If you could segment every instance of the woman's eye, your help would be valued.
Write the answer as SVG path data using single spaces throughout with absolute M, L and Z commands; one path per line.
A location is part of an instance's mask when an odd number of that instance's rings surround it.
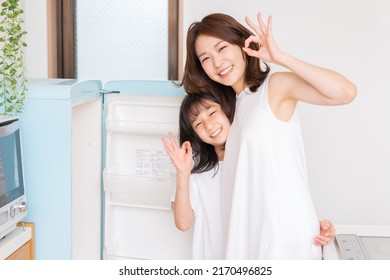
M 216 112 L 217 111 L 213 111 L 210 115 L 211 116 L 213 116 Z
M 223 46 L 218 50 L 221 51 L 227 47 L 228 46 Z
M 208 58 L 209 60 L 209 57 L 204 57 L 206 58 L 201 59 L 201 63 L 205 62 Z
M 196 128 L 198 128 L 201 124 L 201 122 L 200 122 L 196 124 L 195 127 Z

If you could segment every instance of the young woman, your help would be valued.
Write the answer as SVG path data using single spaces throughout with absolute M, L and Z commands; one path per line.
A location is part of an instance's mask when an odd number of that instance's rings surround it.
M 230 128 L 232 112 L 225 114 L 220 104 L 214 96 L 205 94 L 193 94 L 185 97 L 181 106 L 179 119 L 180 127 L 180 140 L 181 146 L 177 145 L 172 133 L 168 133 L 169 140 L 162 139 L 165 149 L 176 167 L 177 173 L 177 184 L 173 208 L 176 226 L 181 230 L 189 230 L 194 224 L 193 247 L 193 259 L 224 259 L 224 248 L 222 240 L 222 232 L 220 199 L 223 189 L 220 179 L 222 173 L 225 144 Z M 333 225 L 327 220 L 321 222 L 321 233 L 312 241 L 318 246 L 326 244 L 335 234 Z
M 356 86 L 340 74 L 299 60 L 281 51 L 274 41 L 272 34 L 272 20 L 270 16 L 267 27 L 258 13 L 259 27 L 246 18 L 246 22 L 255 31 L 255 35 L 231 17 L 223 14 L 211 14 L 190 26 L 187 35 L 187 53 L 185 69 L 182 82 L 188 94 L 196 94 L 200 91 L 215 93 L 220 99 L 234 92 L 237 96 L 234 119 L 225 148 L 224 168 L 221 180 L 224 190 L 221 194 L 225 259 L 320 259 L 322 255 L 319 247 L 313 246 L 312 237 L 318 235 L 320 227 L 308 184 L 305 158 L 298 111 L 296 107 L 299 101 L 319 105 L 339 105 L 351 102 L 356 94 Z M 274 63 L 287 68 L 289 72 L 277 72 L 270 75 L 268 63 Z

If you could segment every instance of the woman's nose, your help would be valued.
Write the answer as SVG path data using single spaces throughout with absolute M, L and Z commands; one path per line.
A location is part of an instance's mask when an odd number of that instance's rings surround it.
M 216 55 L 214 58 L 214 66 L 217 68 L 221 66 L 223 62 L 223 60 L 221 56 L 220 55 Z

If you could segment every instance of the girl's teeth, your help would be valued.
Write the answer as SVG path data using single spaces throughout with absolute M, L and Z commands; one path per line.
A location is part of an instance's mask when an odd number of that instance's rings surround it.
M 214 138 L 215 136 L 219 134 L 222 129 L 223 128 L 220 128 L 210 136 L 212 137 L 210 138 Z

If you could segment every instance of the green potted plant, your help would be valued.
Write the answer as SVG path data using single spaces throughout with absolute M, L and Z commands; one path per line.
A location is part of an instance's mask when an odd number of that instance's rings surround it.
M 27 45 L 23 40 L 23 36 L 27 33 L 23 27 L 24 20 L 22 15 L 23 11 L 20 7 L 20 0 L 4 0 L 1 5 L 2 8 L 0 14 L 0 115 L 16 115 L 22 112 L 26 100 L 27 80 L 25 76 L 24 59 L 24 49 Z

